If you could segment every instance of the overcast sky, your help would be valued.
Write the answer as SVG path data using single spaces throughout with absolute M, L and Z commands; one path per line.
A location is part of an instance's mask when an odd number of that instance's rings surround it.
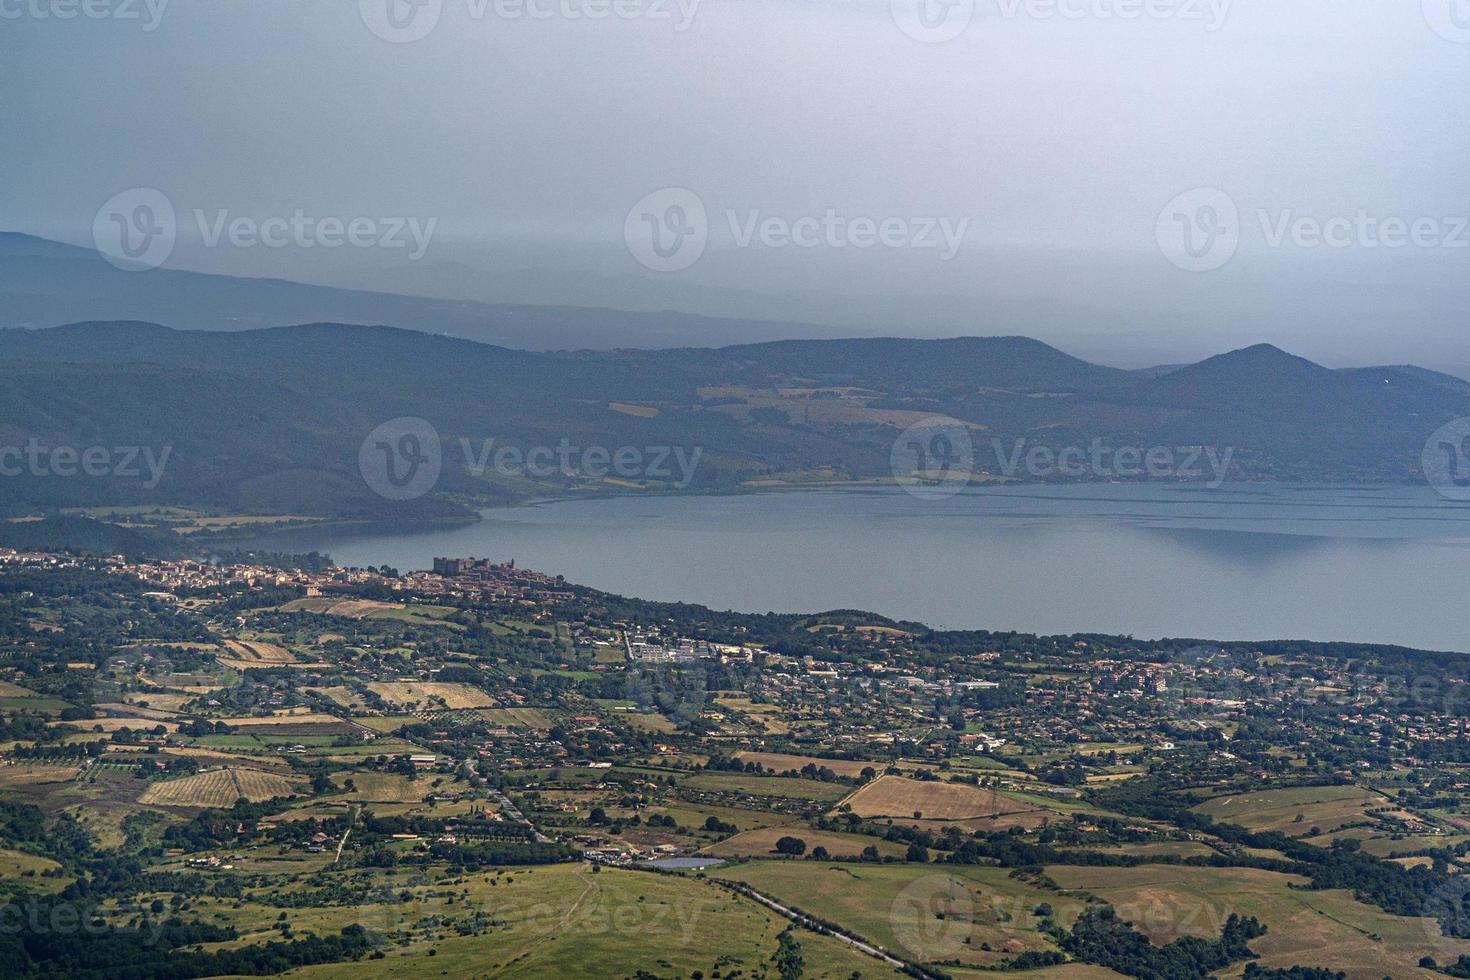
M 1470 364 L 1470 165 L 1470 2 L 1428 0 L 1057 0 L 952 0 L 736 0 L 344 0 L 332 3 L 220 0 L 88 0 L 103 18 L 57 19 L 75 0 L 0 0 L 0 227 L 90 244 L 99 206 L 138 186 L 162 191 L 178 214 L 172 266 L 450 293 L 456 272 L 526 270 L 530 297 L 827 320 L 895 334 L 1027 333 L 1112 362 L 1168 361 L 1267 339 L 1329 363 L 1410 361 L 1459 370 Z M 208 245 L 208 226 L 223 217 L 259 222 L 300 212 L 310 219 L 413 219 L 431 233 L 419 257 L 412 248 Z M 635 240 L 646 222 L 689 230 L 689 194 L 706 212 L 693 241 L 666 239 L 660 253 Z M 1320 244 L 1302 217 L 1333 225 L 1341 245 Z M 1414 240 L 1399 246 L 1385 219 L 1403 219 Z

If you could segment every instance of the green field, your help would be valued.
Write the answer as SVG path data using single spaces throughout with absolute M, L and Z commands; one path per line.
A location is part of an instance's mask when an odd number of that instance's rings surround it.
M 813 780 L 709 771 L 698 773 L 680 781 L 681 786 L 705 791 L 777 797 L 828 802 L 834 802 L 851 792 L 851 787 L 842 784 L 826 783 Z
M 655 734 L 673 734 L 677 729 L 676 724 L 665 716 L 655 713 L 617 712 L 613 717 L 622 719 L 635 729 Z
M 1262 966 L 1285 968 L 1295 965 L 1309 965 L 1347 972 L 1352 980 L 1416 977 L 1426 980 L 1443 975 L 1417 967 L 1419 958 L 1428 954 L 1445 963 L 1470 950 L 1470 941 L 1444 939 L 1433 920 L 1392 916 L 1354 900 L 1347 891 L 1307 891 L 1287 887 L 1302 878 L 1252 869 L 1225 869 L 1152 865 L 1133 868 L 1048 867 L 1047 874 L 1065 889 L 1083 889 L 1115 905 L 1120 915 L 1159 944 L 1183 935 L 1214 936 L 1230 912 L 1256 916 L 1270 929 L 1267 935 L 1250 943 Z M 1245 964 L 1237 964 L 1232 972 L 1239 975 Z
M 356 724 L 380 733 L 387 734 L 405 726 L 418 723 L 419 719 L 415 716 L 403 714 L 382 716 L 354 715 L 352 721 Z
M 68 702 L 55 698 L 37 695 L 17 697 L 0 697 L 0 710 L 9 711 L 20 711 L 41 714 L 49 716 L 56 716 L 66 709 L 73 706 Z
M 761 811 L 714 805 L 672 801 L 653 810 L 674 817 L 681 827 L 702 828 L 709 817 L 714 816 L 722 822 L 735 826 L 744 831 L 788 823 L 793 820 L 791 816 Z
M 479 715 L 489 723 L 514 728 L 528 728 L 536 730 L 550 730 L 556 723 L 553 717 L 536 708 L 515 707 L 511 708 L 493 708 L 479 709 Z
M 222 749 L 258 749 L 297 745 L 308 747 L 330 747 L 341 736 L 333 735 L 307 735 L 234 734 L 230 735 L 211 735 L 195 737 L 190 740 L 194 744 L 202 747 Z
M 707 976 L 736 969 L 752 977 L 768 964 L 787 921 L 751 902 L 697 879 L 609 869 L 594 874 L 583 865 L 555 865 L 453 879 L 434 873 L 416 880 L 402 873 L 384 881 L 399 902 L 290 910 L 290 921 L 295 932 L 333 932 L 355 922 L 385 937 L 384 958 L 312 967 L 292 972 L 293 976 L 320 978 L 400 977 L 410 975 L 540 978 L 630 976 L 641 969 L 658 976 L 687 976 L 699 969 Z M 269 940 L 281 909 L 260 900 L 274 887 L 288 889 L 300 886 L 287 884 L 254 890 L 237 909 L 233 900 L 201 898 L 195 906 L 203 920 L 234 924 L 243 934 L 232 946 Z M 865 978 L 897 978 L 898 973 L 830 938 L 800 932 L 807 978 L 849 978 L 856 970 Z M 459 935 L 456 925 L 482 915 L 483 935 Z
M 1294 787 L 1218 797 L 1195 806 L 1193 811 L 1206 815 L 1219 822 L 1235 824 L 1256 831 L 1279 831 L 1294 836 L 1304 836 L 1314 827 L 1328 833 L 1344 825 L 1367 819 L 1365 811 L 1391 805 L 1382 795 L 1359 787 L 1351 786 Z
M 710 876 L 744 882 L 760 892 L 838 924 L 903 957 L 923 962 L 956 961 L 978 967 L 991 966 L 1020 951 L 1055 949 L 1050 940 L 1035 930 L 1039 920 L 1031 913 L 1040 903 L 1049 902 L 1056 908 L 1059 921 L 1067 927 L 1077 912 L 1065 910 L 1055 896 L 1009 876 L 1009 870 L 987 867 L 947 867 L 936 865 L 835 864 L 815 861 L 754 861 L 710 870 Z
M 382 608 L 375 608 L 360 615 L 354 614 L 349 617 L 354 619 L 395 621 L 412 625 L 443 626 L 458 630 L 464 629 L 458 624 L 444 621 L 458 611 L 450 607 L 415 604 L 408 606 L 400 606 L 393 604 L 383 604 Z M 281 611 L 294 612 L 332 613 L 334 607 L 345 605 L 342 599 L 330 598 L 304 598 L 291 601 L 280 607 Z
M 857 857 L 869 846 L 876 847 L 880 856 L 902 859 L 908 850 L 905 845 L 866 835 L 813 830 L 803 822 L 749 831 L 711 845 L 700 852 L 714 856 L 754 858 L 778 856 L 775 848 L 777 841 L 784 836 L 796 837 L 806 843 L 808 853 L 821 846 L 833 857 Z
M 461 791 L 466 788 L 464 783 L 456 784 L 452 776 L 438 775 L 411 780 L 405 776 L 393 773 L 349 770 L 333 774 L 331 778 L 344 794 L 343 798 L 356 802 L 420 803 L 426 795 L 436 792 L 447 793 Z M 354 789 L 348 792 L 345 785 L 350 781 Z
M 42 877 L 42 872 L 53 872 L 62 867 L 56 861 L 46 858 L 11 849 L 0 849 L 0 879 L 23 881 L 27 888 L 43 892 L 59 891 L 71 881 L 71 877 Z

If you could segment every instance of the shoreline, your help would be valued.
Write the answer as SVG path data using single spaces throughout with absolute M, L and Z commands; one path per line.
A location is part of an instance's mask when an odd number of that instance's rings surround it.
M 945 628 L 1069 635 L 1090 632 L 1151 637 L 1246 636 L 1260 643 L 1285 636 L 1328 642 L 1345 637 L 1422 649 L 1457 650 L 1464 634 L 1449 625 L 1437 597 L 1470 543 L 1470 514 L 1424 488 L 1347 485 L 1241 484 L 1214 490 L 1185 486 L 1021 484 L 970 490 L 971 500 L 930 505 L 892 488 L 848 487 L 763 490 L 699 501 L 686 494 L 551 495 L 485 509 L 480 521 L 405 525 L 336 525 L 330 532 L 303 530 L 292 538 L 272 536 L 264 551 L 324 551 L 343 565 L 423 568 L 433 555 L 505 558 L 609 593 L 724 609 L 788 612 L 849 608 Z M 1360 577 L 1337 579 L 1381 560 L 1411 586 L 1397 601 L 1416 612 L 1411 630 L 1388 632 L 1365 612 L 1389 607 L 1362 589 Z M 873 555 L 909 548 L 920 561 L 892 582 L 874 572 Z M 1061 578 L 1083 592 L 1049 608 L 1034 601 L 1041 583 Z M 1301 616 L 1291 617 L 1285 601 L 1298 593 L 1315 595 Z M 1181 575 L 1162 575 L 1165 560 L 1187 562 Z M 1335 614 L 1335 604 L 1355 594 L 1364 599 Z M 749 542 L 729 536 L 737 527 L 753 532 Z M 1089 587 L 1107 600 L 1083 601 Z M 538 516 L 527 509 L 565 507 Z

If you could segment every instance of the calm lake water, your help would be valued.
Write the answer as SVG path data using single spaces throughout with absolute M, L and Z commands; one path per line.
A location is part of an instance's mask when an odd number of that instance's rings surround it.
M 726 863 L 724 860 L 712 858 L 689 858 L 666 858 L 640 862 L 642 865 L 669 870 L 694 870 L 720 866 Z
M 753 612 L 859 608 L 939 626 L 1053 633 L 1090 632 L 1225 639 L 1341 639 L 1470 652 L 1470 506 L 1447 501 L 1428 488 L 1316 488 L 1251 485 L 1212 490 L 1156 486 L 1008 487 L 931 500 L 900 490 L 789 492 L 729 497 L 674 497 L 573 500 L 486 511 L 479 525 L 416 533 L 300 533 L 252 542 L 256 547 L 329 552 L 340 564 L 427 568 L 436 554 L 504 559 L 601 589 L 650 599 L 683 600 Z

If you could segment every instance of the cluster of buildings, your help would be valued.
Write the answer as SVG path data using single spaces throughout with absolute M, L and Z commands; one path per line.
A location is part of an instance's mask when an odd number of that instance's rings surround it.
M 629 660 L 646 663 L 693 663 L 703 659 L 720 659 L 721 650 L 706 641 L 683 638 L 666 641 L 653 634 L 633 632 L 624 634 Z
M 327 566 L 316 570 L 275 568 L 257 564 L 221 563 L 189 559 L 135 561 L 116 555 L 101 559 L 101 567 L 116 574 L 127 575 L 158 589 L 157 598 L 171 598 L 177 593 L 238 585 L 248 587 L 293 587 L 302 589 L 305 596 L 317 596 L 369 586 L 399 592 L 519 602 L 530 606 L 564 598 L 565 586 L 563 579 L 516 567 L 515 562 L 498 563 L 476 558 L 434 558 L 432 570 L 395 574 L 382 570 Z M 54 554 L 23 552 L 10 548 L 0 548 L 0 564 L 23 565 L 51 568 L 79 567 L 83 559 Z
M 460 558 L 434 557 L 431 572 L 411 573 L 403 578 L 418 590 L 433 593 L 447 593 L 470 598 L 520 602 L 529 605 L 555 601 L 565 597 L 566 588 L 564 578 L 517 567 L 514 560 L 502 563 L 472 557 Z

